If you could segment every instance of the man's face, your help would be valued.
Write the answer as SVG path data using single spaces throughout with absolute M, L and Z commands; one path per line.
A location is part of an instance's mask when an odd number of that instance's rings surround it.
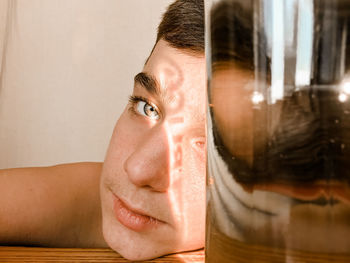
M 205 110 L 205 57 L 197 57 L 171 47 L 164 41 L 160 39 L 142 72 L 135 77 L 134 89 L 129 103 L 115 126 L 105 161 L 101 181 L 101 195 L 103 218 L 103 231 L 106 242 L 123 256 L 130 259 L 143 259 L 155 257 L 174 252 L 195 249 L 203 247 L 205 234 Z

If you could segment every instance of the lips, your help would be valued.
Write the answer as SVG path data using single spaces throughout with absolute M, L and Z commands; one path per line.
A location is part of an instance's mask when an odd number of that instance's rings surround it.
M 116 196 L 114 194 L 113 203 L 114 215 L 119 222 L 126 227 L 132 230 L 137 232 L 141 232 L 157 228 L 160 224 L 165 223 L 161 221 L 146 214 L 142 212 L 132 208 Z

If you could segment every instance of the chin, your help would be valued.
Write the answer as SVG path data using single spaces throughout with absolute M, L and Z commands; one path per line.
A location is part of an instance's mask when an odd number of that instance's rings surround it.
M 174 242 L 169 242 L 169 240 L 162 242 L 156 242 L 154 237 L 150 236 L 147 236 L 147 234 L 137 233 L 130 230 L 126 229 L 122 226 L 117 225 L 113 224 L 108 224 L 108 222 L 103 222 L 103 235 L 105 240 L 109 247 L 118 253 L 123 257 L 129 260 L 136 261 L 147 260 L 163 256 L 164 255 L 177 252 L 178 251 L 174 248 L 178 246 L 171 244 Z
M 117 250 L 112 247 L 111 248 L 116 251 L 124 258 L 131 261 L 141 261 L 148 260 L 156 258 L 172 253 L 165 250 L 163 252 L 163 249 L 159 247 L 154 248 L 150 246 L 146 248 L 138 248 L 138 246 L 133 247 L 129 242 L 128 246 Z
M 108 237 L 106 237 L 106 241 L 109 246 L 127 260 L 136 261 L 148 260 L 160 257 L 169 254 L 179 252 L 175 250 L 170 249 L 164 245 L 141 244 L 137 242 L 125 240 L 121 240 L 124 244 L 112 242 L 108 242 Z
M 157 243 L 152 236 L 147 236 L 142 234 L 134 233 L 131 231 L 124 229 L 116 229 L 112 231 L 110 226 L 104 224 L 103 230 L 103 234 L 106 242 L 110 248 L 114 250 L 118 253 L 123 257 L 129 260 L 133 261 L 137 261 L 148 260 L 160 257 L 169 254 L 200 249 L 204 247 L 204 241 L 193 242 L 193 240 L 190 242 L 181 242 L 177 240 L 165 240 L 161 242 L 158 239 Z M 172 233 L 169 233 L 168 236 L 176 236 Z

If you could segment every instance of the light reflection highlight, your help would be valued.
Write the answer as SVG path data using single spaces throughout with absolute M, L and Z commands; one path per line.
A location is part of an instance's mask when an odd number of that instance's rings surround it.
M 264 97 L 260 92 L 254 91 L 251 99 L 253 104 L 255 105 L 260 104 L 263 100 L 264 102 Z
M 344 93 L 340 93 L 338 97 L 339 101 L 341 102 L 345 102 L 348 98 L 348 96 Z

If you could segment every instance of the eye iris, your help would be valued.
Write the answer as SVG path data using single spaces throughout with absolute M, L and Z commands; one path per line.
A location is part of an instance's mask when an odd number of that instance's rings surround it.
M 148 116 L 152 118 L 157 118 L 158 116 L 158 114 L 154 107 L 148 104 L 145 104 L 144 107 L 144 111 L 146 114 Z

